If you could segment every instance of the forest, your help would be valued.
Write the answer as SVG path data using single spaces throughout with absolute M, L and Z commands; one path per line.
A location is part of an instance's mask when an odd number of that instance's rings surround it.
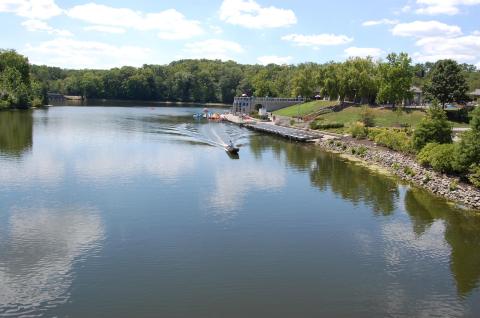
M 400 103 L 409 96 L 412 84 L 422 87 L 428 80 L 435 63 L 413 64 L 411 58 L 405 53 L 389 54 L 385 60 L 375 61 L 371 58 L 350 58 L 343 62 L 313 63 L 304 63 L 296 65 L 250 65 L 240 64 L 233 61 L 207 60 L 179 60 L 166 65 L 145 65 L 138 67 L 125 66 L 106 70 L 74 70 L 42 65 L 30 65 L 28 59 L 12 50 L 0 50 L 0 105 L 29 106 L 43 103 L 47 92 L 91 98 L 181 102 L 220 103 L 230 104 L 235 96 L 243 94 L 259 96 L 284 97 L 303 96 L 309 98 L 319 94 L 334 100 L 338 99 L 366 103 Z M 473 90 L 480 87 L 480 72 L 473 65 L 459 64 L 469 90 Z

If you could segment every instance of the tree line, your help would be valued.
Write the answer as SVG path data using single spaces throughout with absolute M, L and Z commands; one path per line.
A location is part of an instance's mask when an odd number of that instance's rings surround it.
M 462 102 L 468 100 L 467 91 L 480 86 L 480 73 L 473 65 L 459 64 L 451 60 L 413 65 L 410 57 L 406 53 L 390 54 L 382 61 L 375 61 L 371 58 L 350 58 L 343 62 L 313 63 L 304 63 L 296 65 L 243 65 L 233 61 L 205 60 L 179 60 L 166 65 L 144 65 L 138 68 L 127 66 L 105 70 L 72 70 L 40 65 L 29 65 L 28 59 L 11 50 L 0 50 L 0 99 L 4 105 L 9 104 L 14 106 L 35 104 L 44 101 L 46 91 L 68 95 L 79 95 L 89 98 L 191 102 L 231 103 L 234 97 L 243 94 L 259 96 L 282 97 L 292 97 L 301 96 L 310 98 L 316 95 L 333 100 L 350 101 L 373 104 L 378 103 L 401 104 L 404 100 L 413 97 L 410 89 L 412 85 L 418 85 L 426 90 L 427 96 L 438 99 L 442 104 L 455 101 Z M 455 87 L 448 87 L 449 92 L 453 90 L 455 94 L 449 93 L 441 100 L 440 92 L 453 81 Z

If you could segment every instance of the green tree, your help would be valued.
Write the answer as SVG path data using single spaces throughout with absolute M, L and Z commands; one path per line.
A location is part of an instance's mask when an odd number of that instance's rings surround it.
M 413 82 L 414 71 L 411 65 L 411 58 L 405 53 L 396 54 L 392 53 L 387 56 L 387 62 L 380 63 L 378 70 L 379 74 L 379 88 L 377 97 L 378 103 L 390 103 L 394 106 L 401 103 L 406 99 L 411 98 L 412 94 L 410 90 Z
M 31 106 L 32 100 L 32 92 L 30 76 L 30 66 L 27 58 L 19 54 L 12 50 L 0 50 L 0 107 L 27 107 Z
M 480 165 L 480 107 L 476 107 L 476 108 L 472 113 L 472 118 L 470 124 L 471 130 L 464 133 L 459 144 L 458 163 L 460 170 L 465 171 L 470 168 L 475 164 Z
M 413 145 L 416 150 L 421 150 L 426 144 L 431 143 L 440 143 L 438 144 L 451 143 L 452 141 L 452 125 L 448 121 L 446 114 L 444 110 L 438 106 L 438 103 L 434 102 L 434 104 L 429 108 L 427 116 L 423 119 L 417 128 L 415 129 L 413 137 Z
M 306 98 L 312 97 L 317 86 L 316 82 L 318 77 L 314 69 L 314 66 L 310 64 L 305 64 L 300 67 L 294 74 L 291 83 L 292 91 L 291 95 L 295 97 L 299 96 L 308 97 Z
M 429 78 L 424 87 L 424 91 L 427 99 L 431 100 L 435 99 L 439 101 L 444 109 L 446 104 L 446 103 L 457 102 L 463 102 L 468 99 L 467 95 L 468 87 L 462 68 L 456 61 L 449 59 L 437 61 L 429 74 Z

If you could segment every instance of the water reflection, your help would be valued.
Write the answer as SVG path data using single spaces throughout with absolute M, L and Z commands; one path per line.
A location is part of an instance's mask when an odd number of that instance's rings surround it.
M 246 162 L 242 162 L 232 170 L 228 171 L 222 169 L 215 172 L 215 187 L 209 199 L 209 206 L 214 214 L 218 215 L 224 220 L 229 218 L 235 214 L 235 210 L 239 208 L 245 201 L 247 196 L 253 192 L 270 190 L 270 191 L 282 188 L 286 182 L 286 177 L 284 173 L 278 170 L 271 168 L 266 168 L 256 167 L 250 163 Z
M 99 247 L 104 233 L 103 226 L 97 210 L 89 207 L 68 207 L 66 208 L 13 208 L 10 212 L 10 216 L 4 232 L 2 227 L 0 246 L 0 314 L 23 315 L 36 313 L 39 308 L 53 307 L 68 300 L 70 287 L 74 278 L 73 265 L 90 255 L 92 251 Z
M 153 145 L 146 147 L 140 144 L 126 142 L 121 145 L 116 144 L 94 152 L 87 157 L 74 159 L 74 169 L 79 179 L 87 182 L 98 181 L 118 182 L 120 178 L 124 180 L 140 175 L 149 175 L 157 177 L 163 180 L 178 181 L 178 177 L 186 174 L 195 167 L 195 161 L 190 152 L 184 147 L 172 144 L 167 152 L 164 148 Z M 129 160 L 122 160 L 127 157 Z
M 436 260 L 450 260 L 450 267 L 460 296 L 466 296 L 479 286 L 480 278 L 480 216 L 474 213 L 470 213 L 448 205 L 445 201 L 419 189 L 407 189 L 402 203 L 400 189 L 395 179 L 374 173 L 363 167 L 340 159 L 337 155 L 323 152 L 314 147 L 285 142 L 279 139 L 261 136 L 255 136 L 251 138 L 250 148 L 257 158 L 261 158 L 267 150 L 273 151 L 279 159 L 284 160 L 288 166 L 298 170 L 308 172 L 312 185 L 323 191 L 331 190 L 342 198 L 355 204 L 363 203 L 372 207 L 374 213 L 386 216 L 391 215 L 403 205 L 411 221 L 411 225 L 403 222 L 391 222 L 384 225 L 382 230 L 385 241 L 396 242 L 385 249 L 385 257 L 388 265 L 394 267 L 402 264 L 406 254 L 413 253 L 422 257 L 429 257 Z M 357 239 L 365 243 L 372 242 L 375 240 L 366 233 L 359 233 Z M 362 247 L 366 253 L 373 253 L 367 245 Z
M 417 235 L 422 236 L 438 222 L 442 222 L 445 228 L 444 233 L 445 240 L 449 245 L 451 249 L 450 262 L 450 267 L 456 282 L 458 293 L 462 296 L 466 296 L 473 290 L 479 286 L 480 276 L 480 217 L 477 215 L 457 210 L 449 206 L 443 201 L 435 198 L 422 190 L 408 190 L 405 197 L 405 206 L 408 212 L 412 222 L 414 231 Z
M 308 145 L 301 145 L 293 143 L 286 143 L 282 140 L 269 138 L 256 137 L 252 138 L 251 147 L 253 152 L 258 156 L 266 149 L 271 149 L 279 158 L 283 158 L 289 166 L 302 171 L 307 171 L 310 176 L 311 183 L 321 191 L 325 191 L 329 189 L 341 197 L 354 203 L 358 203 L 362 202 L 369 205 L 374 209 L 375 213 L 380 213 L 386 215 L 392 214 L 395 208 L 395 203 L 399 197 L 398 187 L 393 179 L 380 176 L 362 167 L 340 159 L 338 155 L 324 152 L 315 147 Z
M 24 153 L 30 150 L 32 146 L 33 124 L 32 111 L 0 111 L 0 154 L 5 154 L 8 156 L 19 157 Z

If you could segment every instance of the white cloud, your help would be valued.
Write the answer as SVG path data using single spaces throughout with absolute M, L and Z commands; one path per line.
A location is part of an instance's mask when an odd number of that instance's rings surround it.
M 34 64 L 44 64 L 72 68 L 108 68 L 126 65 L 139 66 L 151 60 L 151 50 L 146 48 L 133 46 L 117 46 L 99 42 L 91 41 L 81 41 L 62 37 L 43 42 L 36 46 L 28 45 L 24 52 Z
M 210 25 L 208 26 L 211 32 L 215 34 L 221 34 L 223 33 L 223 29 L 221 27 L 214 25 Z
M 433 15 L 447 14 L 445 15 L 457 15 L 460 11 L 459 6 L 471 6 L 480 4 L 480 0 L 417 0 L 416 2 L 419 7 L 414 12 L 418 14 Z
M 45 22 L 45 21 L 33 19 L 29 19 L 31 20 L 26 20 L 21 23 L 21 25 L 25 27 L 28 31 L 34 32 L 37 31 L 42 31 L 50 33 L 48 34 L 53 34 L 65 37 L 66 36 L 71 36 L 73 35 L 70 31 L 62 29 L 57 29 L 52 27 Z
M 417 40 L 415 44 L 421 50 L 413 55 L 413 56 L 416 61 L 423 62 L 429 61 L 434 62 L 440 59 L 447 59 L 447 58 L 456 60 L 460 62 L 474 63 L 480 59 L 480 35 L 470 35 L 451 38 L 437 37 L 428 37 Z
M 409 37 L 419 37 L 417 38 L 425 37 L 438 36 L 447 37 L 458 36 L 462 34 L 461 27 L 454 25 L 450 25 L 436 21 L 416 21 L 408 23 L 403 23 L 395 25 L 392 30 L 392 34 L 396 36 Z
M 121 34 L 125 33 L 125 29 L 118 27 L 107 26 L 99 25 L 90 25 L 92 26 L 87 26 L 83 28 L 84 30 L 88 31 L 92 31 L 104 33 Z
M 463 35 L 461 28 L 455 25 L 449 25 L 436 21 L 414 21 L 416 22 L 398 24 L 392 30 L 392 34 L 397 36 L 412 37 L 416 38 L 415 46 L 419 48 L 413 55 L 414 60 L 418 62 L 435 62 L 441 59 L 453 59 L 459 62 L 474 63 L 480 59 L 480 35 L 475 31 L 469 35 Z
M 285 41 L 289 41 L 293 43 L 298 46 L 311 46 L 317 48 L 321 46 L 333 46 L 345 44 L 352 42 L 354 38 L 351 38 L 345 35 L 325 34 L 308 35 L 294 34 L 290 34 L 282 37 L 281 39 Z
M 41 20 L 49 19 L 55 16 L 62 14 L 63 10 L 56 4 L 54 0 L 0 0 L 0 12 L 7 12 L 16 14 L 16 15 L 30 19 L 43 19 Z
M 82 5 L 78 5 L 67 11 L 67 15 L 72 18 L 81 20 L 96 26 L 104 26 L 122 28 L 129 28 L 144 31 L 157 31 L 160 38 L 169 40 L 186 39 L 205 33 L 199 22 L 194 20 L 189 20 L 181 13 L 174 9 L 170 9 L 156 13 L 144 13 L 126 8 L 115 8 L 94 3 L 89 3 Z
M 412 9 L 413 8 L 409 5 L 404 5 L 406 6 L 402 7 L 401 12 L 403 13 L 407 13 L 411 11 Z
M 294 59 L 290 56 L 280 56 L 272 55 L 270 56 L 262 56 L 257 58 L 257 61 L 261 64 L 265 65 L 272 64 L 283 65 L 291 63 L 291 60 Z
M 399 23 L 399 21 L 397 20 L 386 19 L 382 19 L 380 20 L 369 20 L 362 23 L 363 26 L 368 26 L 385 25 L 394 25 Z
M 349 57 L 369 57 L 377 58 L 385 54 L 385 53 L 386 52 L 379 48 L 364 48 L 354 47 L 350 47 L 344 50 L 346 56 Z
M 187 57 L 192 58 L 200 58 L 213 59 L 230 60 L 234 58 L 231 56 L 245 52 L 242 46 L 236 42 L 226 40 L 216 39 L 209 39 L 207 40 L 194 42 L 192 43 L 187 43 L 184 48 L 184 53 L 185 51 Z
M 220 8 L 219 16 L 221 20 L 231 24 L 253 29 L 273 28 L 290 26 L 297 23 L 297 19 L 293 10 L 277 8 L 273 6 L 267 7 L 263 7 L 253 0 L 224 0 Z

